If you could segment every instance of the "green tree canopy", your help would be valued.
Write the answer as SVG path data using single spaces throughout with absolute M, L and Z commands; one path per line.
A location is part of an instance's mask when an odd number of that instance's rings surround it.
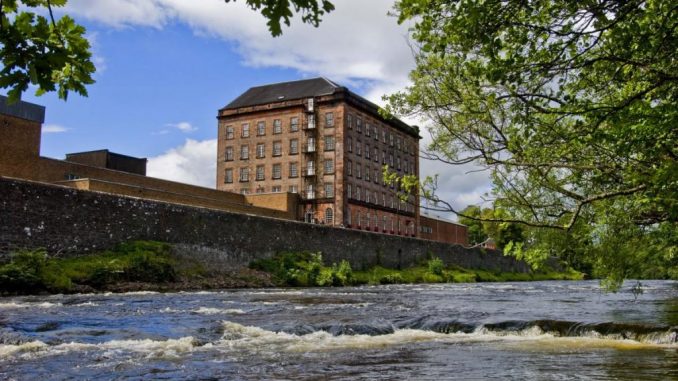
M 389 98 L 391 112 L 401 115 L 415 115 L 428 120 L 433 142 L 427 150 L 431 157 L 452 164 L 474 163 L 488 170 L 493 183 L 494 204 L 509 211 L 511 218 L 491 218 L 496 221 L 516 221 L 532 227 L 562 231 L 556 234 L 540 232 L 541 240 L 529 239 L 524 248 L 541 255 L 556 248 L 551 243 L 570 235 L 570 241 L 601 245 L 624 232 L 643 239 L 652 239 L 654 247 L 677 258 L 676 239 L 678 216 L 678 6 L 672 0 L 583 0 L 487 1 L 397 0 L 395 10 L 400 22 L 410 19 L 415 22 L 412 32 L 416 53 L 417 68 L 411 73 L 412 86 Z M 435 193 L 421 193 L 435 199 Z
M 0 58 L 2 62 L 0 73 L 0 88 L 7 89 L 10 102 L 17 101 L 30 85 L 37 86 L 36 94 L 41 95 L 47 92 L 56 91 L 59 97 L 65 100 L 71 90 L 86 97 L 87 93 L 86 86 L 95 82 L 92 76 L 96 69 L 91 60 L 90 44 L 84 36 L 85 28 L 75 23 L 73 19 L 67 15 L 57 19 L 53 16 L 52 7 L 64 7 L 68 0 L 0 0 Z M 302 21 L 318 27 L 321 17 L 335 8 L 329 0 L 244 0 L 251 9 L 258 11 L 268 20 L 267 24 L 272 36 L 282 35 L 281 21 L 289 26 L 291 18 L 295 12 L 301 14 Z M 224 0 L 228 3 L 236 0 Z

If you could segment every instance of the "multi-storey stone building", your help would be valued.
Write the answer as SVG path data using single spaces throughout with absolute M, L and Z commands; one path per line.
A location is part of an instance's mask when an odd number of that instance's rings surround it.
M 418 231 L 418 197 L 412 194 L 407 201 L 399 200 L 397 186 L 384 184 L 382 173 L 385 165 L 399 174 L 419 174 L 418 150 L 418 128 L 410 126 L 395 118 L 384 118 L 376 105 L 324 77 L 255 87 L 249 89 L 218 112 L 218 146 L 217 189 L 247 194 L 287 192 L 299 194 L 299 218 L 306 221 L 386 233 L 415 236 Z

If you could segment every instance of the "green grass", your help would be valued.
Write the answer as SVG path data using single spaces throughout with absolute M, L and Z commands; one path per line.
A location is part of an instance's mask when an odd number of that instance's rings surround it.
M 445 267 L 442 261 L 437 258 L 432 258 L 423 264 L 400 270 L 376 266 L 367 270 L 359 271 L 348 270 L 349 276 L 344 278 L 340 281 L 325 281 L 320 274 L 330 274 L 337 271 L 338 266 L 327 267 L 323 265 L 322 258 L 319 254 L 286 252 L 278 254 L 272 258 L 253 261 L 250 267 L 259 270 L 268 272 L 272 274 L 277 284 L 281 286 L 317 286 L 379 284 L 450 283 L 493 282 L 550 280 L 578 280 L 583 279 L 583 274 L 570 270 L 566 272 L 541 272 L 519 273 L 494 272 L 483 270 L 473 270 L 452 266 Z M 345 272 L 349 263 L 341 262 Z
M 51 292 L 69 292 L 77 285 L 84 285 L 99 289 L 107 285 L 120 282 L 148 282 L 152 283 L 171 282 L 177 280 L 178 275 L 175 269 L 175 262 L 171 256 L 171 245 L 162 243 L 145 241 L 136 241 L 120 245 L 112 250 L 85 256 L 69 258 L 49 258 L 44 251 L 24 251 L 14 254 L 10 262 L 0 266 L 0 293 L 5 294 Z

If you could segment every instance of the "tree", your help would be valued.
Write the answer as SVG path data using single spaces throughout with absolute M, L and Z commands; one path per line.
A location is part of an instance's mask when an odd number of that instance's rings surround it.
M 75 23 L 73 19 L 66 15 L 58 19 L 54 17 L 52 7 L 64 7 L 68 0 L 0 0 L 0 55 L 3 67 L 0 71 L 0 88 L 9 89 L 8 96 L 10 102 L 16 102 L 31 84 L 36 86 L 36 96 L 55 90 L 60 98 L 66 100 L 70 90 L 87 97 L 86 85 L 94 83 L 92 76 L 96 69 L 91 60 L 90 44 L 84 36 L 85 28 Z M 267 24 L 272 36 L 282 35 L 281 21 L 289 26 L 294 12 L 301 13 L 301 21 L 318 27 L 321 17 L 335 8 L 329 0 L 244 0 L 252 10 L 260 11 L 268 20 Z M 228 3 L 236 0 L 224 0 Z
M 481 208 L 474 205 L 470 205 L 463 209 L 459 218 L 460 223 L 467 226 L 469 243 L 472 245 L 477 245 L 484 242 L 489 238 L 483 227 L 481 219 Z
M 569 236 L 570 241 L 601 248 L 614 237 L 631 235 L 666 254 L 678 252 L 674 239 L 678 226 L 678 40 L 678 6 L 671 0 L 583 0 L 487 1 L 398 0 L 394 8 L 400 22 L 414 19 L 413 36 L 417 67 L 411 74 L 412 86 L 388 98 L 390 112 L 401 115 L 414 115 L 428 120 L 433 142 L 428 148 L 427 157 L 451 164 L 473 163 L 488 171 L 493 183 L 492 202 L 509 212 L 510 218 L 490 218 L 495 222 L 516 222 L 532 227 L 529 234 L 542 240 L 528 239 L 519 255 L 542 257 L 559 246 L 553 243 Z M 607 263 L 620 269 L 602 271 L 620 281 L 625 261 L 608 259 Z M 421 193 L 439 202 L 442 209 L 454 209 L 425 188 Z M 587 255 L 600 257 L 600 250 L 586 249 Z

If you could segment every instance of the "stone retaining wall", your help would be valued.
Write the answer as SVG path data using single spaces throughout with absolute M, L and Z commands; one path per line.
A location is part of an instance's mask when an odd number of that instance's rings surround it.
M 280 251 L 320 251 L 327 263 L 349 260 L 354 268 L 359 269 L 379 264 L 388 267 L 406 267 L 430 257 L 439 257 L 446 263 L 468 268 L 518 272 L 529 271 L 526 264 L 495 251 L 487 251 L 431 241 L 315 225 L 285 220 L 234 213 L 69 188 L 55 185 L 0 178 L 0 260 L 7 258 L 8 253 L 23 248 L 45 248 L 50 254 L 64 256 L 79 254 L 110 248 L 121 242 L 131 240 L 154 240 L 173 243 L 181 255 L 191 255 L 211 266 L 226 268 L 247 265 L 252 259 L 268 257 Z

